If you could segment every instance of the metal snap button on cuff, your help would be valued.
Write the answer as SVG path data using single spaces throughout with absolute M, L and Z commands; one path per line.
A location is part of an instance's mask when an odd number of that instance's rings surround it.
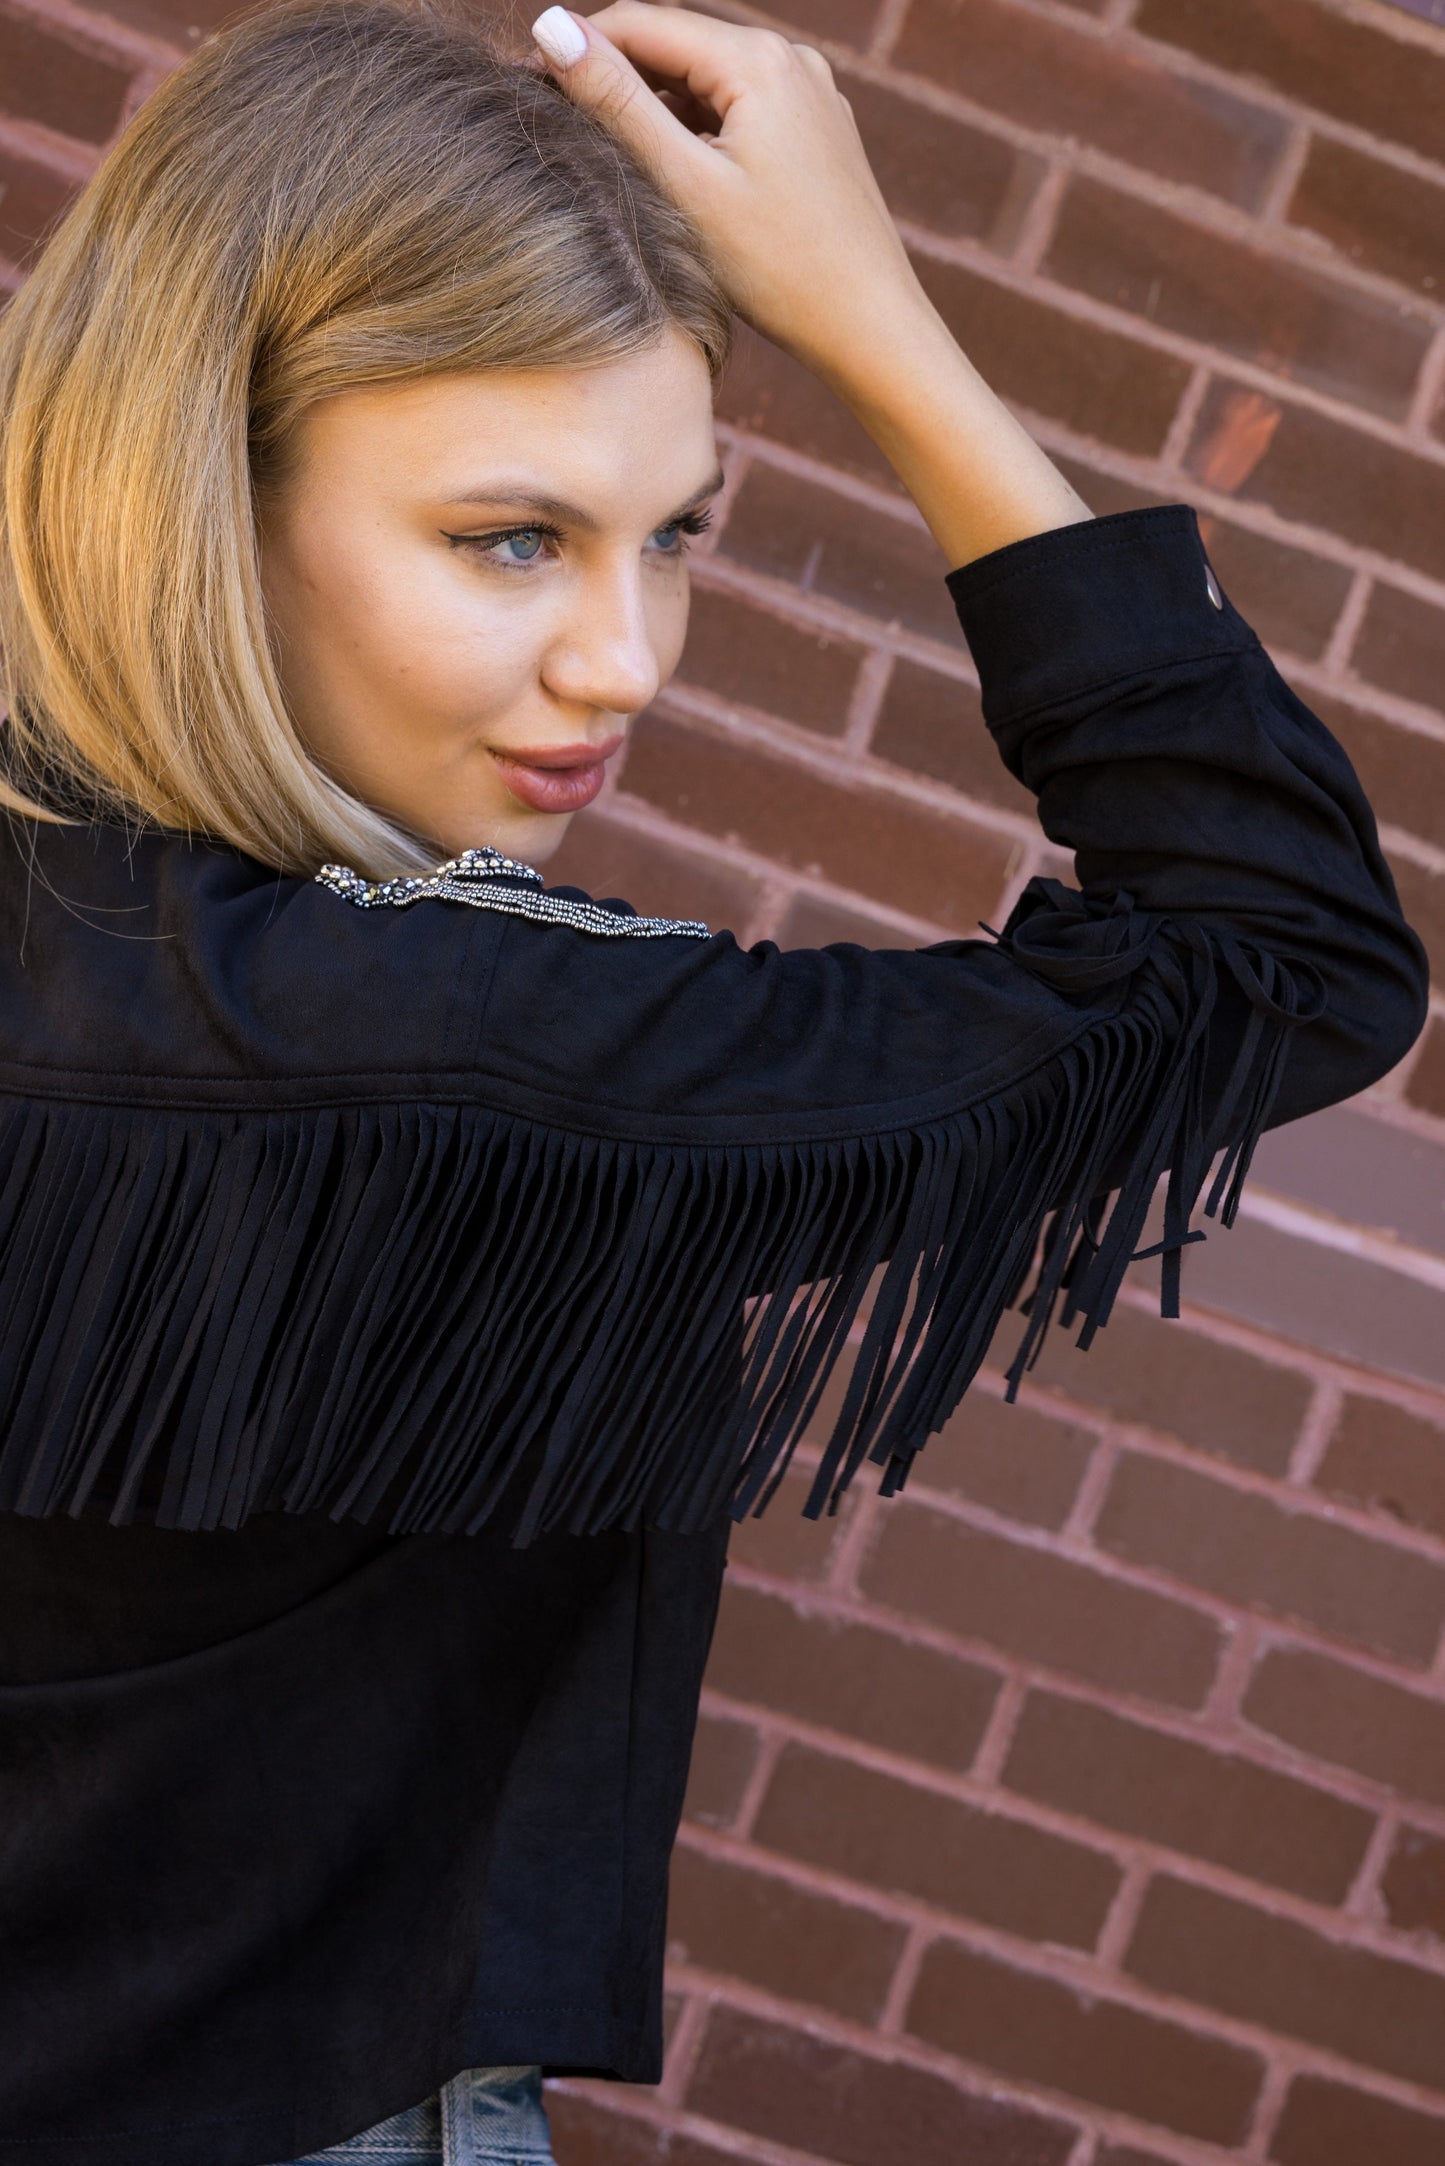
M 1205 581 L 1207 594 L 1210 601 L 1216 609 L 1223 609 L 1223 597 L 1211 567 L 1206 562 L 1205 569 Z

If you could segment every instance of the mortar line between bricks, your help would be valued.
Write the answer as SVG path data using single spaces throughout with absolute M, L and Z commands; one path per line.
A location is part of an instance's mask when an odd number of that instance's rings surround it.
M 940 236 L 899 216 L 893 220 L 910 251 L 936 262 L 961 267 L 997 286 L 1051 308 L 1058 315 L 1125 338 L 1141 348 L 1194 365 L 1209 365 L 1219 374 L 1236 378 L 1281 403 L 1306 408 L 1393 448 L 1408 450 L 1428 463 L 1445 467 L 1445 446 L 1407 434 L 1406 408 L 1395 418 L 1270 368 L 1248 356 L 1222 350 L 1199 337 L 1175 330 L 1038 272 L 1022 277 L 1006 259 L 973 240 Z M 1407 310 L 1433 329 L 1441 320 L 1440 307 L 1414 304 Z M 1399 291 L 1393 288 L 1388 299 L 1399 312 L 1402 308 Z
M 1004 1936 L 982 1928 L 965 1934 L 950 1926 L 938 1935 L 1044 1980 L 1069 1985 L 1074 1991 L 1128 2006 L 1137 2013 L 1162 2020 L 1201 2039 L 1240 2046 L 1265 2061 L 1286 2060 L 1294 2074 L 1320 2075 L 1439 2117 L 1445 2107 L 1445 2091 L 1419 2085 L 1291 2035 L 1284 2036 L 1160 1988 L 1145 1988 L 1125 1973 L 1100 1974 L 1095 1966 L 1087 1977 L 1060 1943 L 1026 1950 L 1032 1961 L 1019 1963 Z M 807 2030 L 874 2057 L 882 2040 L 863 2024 L 813 2003 L 794 2002 L 743 1979 L 689 1964 L 677 1964 L 670 1974 L 690 1989 L 699 1985 L 714 2000 L 797 2026 L 806 2009 Z M 888 2041 L 886 2058 L 941 2073 L 967 2073 L 1035 2103 L 1042 2102 L 1074 2115 L 1091 2112 L 1103 2125 L 1113 2122 L 1136 2141 L 1151 2134 L 1154 2125 L 1030 2078 L 947 2053 L 906 2030 Z M 1199 2154 L 1215 2162 L 1220 2154 L 1201 2145 Z M 1190 2139 L 1170 2130 L 1175 2143 Z
M 1414 399 L 1405 424 L 1407 437 L 1427 444 L 1432 441 L 1431 427 L 1436 411 L 1445 395 L 1445 326 L 1441 327 L 1421 364 Z
M 750 916 L 737 937 L 740 945 L 751 945 L 762 939 L 775 937 L 782 918 L 796 891 L 785 878 L 780 876 L 760 882 Z
M 1111 1425 L 1097 1436 L 1067 1515 L 1059 1531 L 1060 1543 L 1070 1548 L 1091 1549 L 1099 1511 L 1121 1453 L 1121 1437 Z
M 1202 1727 L 1206 1735 L 1229 1741 L 1232 1749 L 1238 1726 L 1243 1720 L 1242 1701 L 1252 1678 L 1261 1636 L 1258 1620 L 1243 1615 L 1225 1636 L 1218 1667 L 1202 1711 Z
M 1090 2128 L 1083 2128 L 1062 2166 L 1093 2166 L 1098 2156 L 1097 2143 L 1097 2131 Z
M 1235 1889 L 1277 1889 L 1272 1883 L 1121 1828 L 1110 1828 L 1081 1812 L 1033 1799 L 1000 1779 L 937 1765 L 793 1713 L 706 1685 L 702 1710 L 714 1720 L 740 1722 L 762 1737 L 800 1744 L 917 1789 L 1009 1819 L 1018 1819 L 1112 1857 L 1117 1865 L 1126 1865 L 1133 1854 L 1146 1850 L 1164 1861 L 1184 1861 L 1212 1874 L 1222 1874 Z M 1029 1688 L 1079 1707 L 1102 1709 L 1150 1735 L 1173 1737 L 1265 1774 L 1290 1778 L 1311 1791 L 1376 1816 L 1397 1803 L 1397 1791 L 1382 1781 L 1325 1764 L 1300 1773 L 1301 1750 L 1249 1727 L 1221 1740 L 1219 1731 L 1154 1721 L 1135 1699 L 1032 1663 L 1020 1663 L 1010 1677 L 1021 1697 Z M 1445 1807 L 1410 1799 L 1412 1821 L 1445 1836 Z M 1330 1904 L 1318 1903 L 1310 1914 L 1330 1913 Z M 740 1811 L 732 1831 L 742 1842 Z M 743 1801 L 754 1812 L 749 1792 Z
M 1003 1792 L 1002 1773 L 1030 1688 L 1030 1680 L 1016 1672 L 1005 1675 L 986 1722 L 973 1759 L 967 1772 L 969 1780 L 979 1788 L 980 1798 Z
M 876 2031 L 882 2039 L 904 2036 L 904 2020 L 925 1952 L 934 1938 L 932 1926 L 921 1921 L 909 1924 L 882 2007 L 876 2019 Z
M 738 594 L 760 605 L 780 620 L 811 631 L 820 631 L 853 641 L 896 659 L 913 660 L 976 691 L 979 682 L 961 634 L 958 648 L 939 638 L 875 617 L 814 590 L 803 589 L 776 575 L 760 572 L 737 558 L 721 554 L 705 560 L 706 571 L 696 582 L 701 590 Z
M 1165 467 L 1161 454 L 1136 456 L 1083 434 L 1015 399 L 1006 402 L 1045 450 L 1076 461 L 1106 477 L 1192 503 L 1201 514 L 1211 513 L 1262 538 L 1305 550 L 1331 563 L 1369 570 L 1391 584 L 1436 604 L 1445 605 L 1445 582 L 1309 522 L 1284 516 L 1265 504 L 1231 496 L 1183 469 Z M 861 502 L 884 515 L 904 519 L 908 508 L 903 498 L 758 435 L 746 436 L 760 463 Z M 927 638 L 818 596 L 817 601 L 845 633 L 858 624 L 870 626 L 901 653 L 908 653 L 908 639 L 928 645 Z M 766 585 L 793 593 L 805 604 L 813 602 L 814 593 L 763 574 L 751 574 Z M 1412 714 L 1434 712 L 1380 690 L 1378 698 Z M 719 424 L 719 436 L 745 434 L 728 424 Z M 949 646 L 933 641 L 933 652 L 954 653 Z
M 1315 1757 L 1240 1717 L 1237 1729 L 1215 1719 L 1208 1707 L 1184 1711 L 1036 1661 L 1009 1657 L 991 1643 L 932 1631 L 897 1633 L 897 1613 L 861 1604 L 837 1607 L 844 1621 L 862 1624 L 982 1668 L 1029 1689 L 1108 1713 L 1143 1730 L 1197 1745 L 1265 1773 L 1287 1777 L 1314 1791 L 1376 1815 L 1398 1801 L 1398 1791 L 1388 1782 Z M 702 1711 L 714 1718 L 742 1723 L 764 1735 L 794 1735 L 824 1751 L 920 1786 L 964 1795 L 970 1775 L 931 1763 L 705 1684 Z M 740 1585 L 787 1599 L 796 1594 L 796 1583 L 767 1577 L 753 1568 L 729 1567 Z M 1412 1798 L 1411 1818 L 1445 1838 L 1445 1805 Z M 1078 1815 L 1069 1825 L 1087 1827 L 1091 1840 L 1127 1845 L 1141 1838 L 1100 1829 L 1100 1824 Z M 1000 1791 L 980 1792 L 979 1802 L 996 1806 Z M 1264 1634 L 1262 1652 L 1278 1643 Z
M 90 178 L 102 154 L 96 146 L 61 134 L 38 122 L 0 113 L 0 147 L 30 163 L 44 166 L 67 185 L 81 186 Z
M 1255 214 L 1261 228 L 1288 231 L 1286 211 L 1305 164 L 1313 134 L 1312 126 L 1302 119 L 1289 124 L 1278 162 L 1258 203 Z
M 633 834 L 694 851 L 709 862 L 763 880 L 778 875 L 778 863 L 740 844 L 727 844 L 701 830 L 690 828 L 656 812 L 648 801 L 618 793 L 607 802 L 608 819 Z M 944 929 L 929 921 L 913 918 L 856 889 L 843 887 L 816 874 L 798 872 L 794 876 L 795 890 L 847 908 L 865 911 L 900 933 L 900 945 L 912 940 L 922 946 L 945 937 Z
M 1008 251 L 1005 259 L 1021 274 L 1031 276 L 1039 275 L 1044 256 L 1054 235 L 1063 198 L 1071 176 L 1067 165 L 1058 157 L 1049 161 L 1021 222 L 1014 246 Z
M 1440 1389 L 1377 1371 L 1337 1355 L 1279 1339 L 1237 1317 L 1206 1309 L 1184 1298 L 1178 1321 L 1195 1337 L 1248 1353 L 1279 1369 L 1310 1382 L 1329 1381 L 1362 1396 L 1378 1400 L 1439 1424 L 1441 1405 Z M 1097 1407 L 1060 1385 L 1044 1386 L 1023 1380 L 1017 1403 L 1098 1428 L 1108 1420 Z M 1157 1296 L 1144 1287 L 1126 1281 L 1116 1298 L 1116 1307 L 1128 1308 L 1154 1319 L 1158 1315 Z M 1193 1449 L 1168 1433 L 1137 1422 L 1128 1425 L 1136 1432 L 1185 1449 Z M 986 1365 L 977 1375 L 997 1397 L 1003 1395 L 997 1372 Z M 1398 1522 L 1390 1521 L 1389 1536 L 1404 1532 Z M 1211 1465 L 1235 1464 L 1215 1457 Z M 1445 1011 L 1445 992 L 1436 996 Z
M 874 646 L 865 653 L 860 662 L 840 742 L 860 762 L 869 758 L 872 737 L 885 703 L 895 664 L 895 656 L 885 648 Z
M 978 2083 L 987 2093 L 1077 2119 L 1087 2113 L 1110 2139 L 1155 2146 L 1163 2136 L 1176 2156 L 1190 2166 L 1221 2166 L 1229 2156 L 1214 2146 L 1045 2084 L 945 2052 L 908 2032 L 887 2041 L 888 2052 L 880 2056 L 878 2034 L 837 2014 L 788 2001 L 740 1979 L 692 1966 L 675 1966 L 675 1977 L 707 1991 L 716 2003 L 797 2029 L 807 2007 L 807 2031 L 875 2060 L 882 2058 L 943 2076 L 961 2090 Z M 1243 2046 L 1267 2063 L 1286 2045 L 1295 2072 L 1327 2076 L 1361 2091 L 1438 2116 L 1445 2105 L 1445 2094 L 1392 2078 L 1377 2069 L 1228 2018 L 1160 1991 L 1130 2003 L 1142 2014 L 1165 2018 L 1203 2037 Z M 1207 2030 L 1197 2021 L 1202 2013 L 1212 2018 Z M 1099 1991 L 1095 1985 L 1081 1981 L 1081 1991 Z
M 1401 1813 L 1393 1804 L 1381 1812 L 1341 1908 L 1345 1915 L 1369 1920 L 1376 1915 L 1374 1905 L 1379 1894 L 1381 1879 L 1400 1824 Z M 1381 1898 L 1380 1913 L 1387 1914 Z
M 657 2089 L 658 2098 L 669 2105 L 680 2105 L 691 2082 L 701 2050 L 709 2011 L 705 1996 L 690 1993 L 686 1998 L 667 2049 L 662 2077 Z
M 1037 822 L 995 807 L 985 821 L 969 810 L 974 802 L 953 791 L 951 803 L 941 803 L 936 785 L 877 761 L 856 762 L 840 770 L 837 739 L 821 739 L 782 719 L 768 717 L 685 687 L 669 687 L 666 697 L 658 702 L 658 710 L 702 724 L 707 734 L 771 754 L 775 760 L 806 771 L 835 787 L 864 785 L 876 796 L 926 812 L 946 824 L 958 824 L 960 851 L 967 845 L 966 826 L 985 826 L 997 837 L 1006 837 L 1025 849 L 1038 840 Z M 618 795 L 625 794 L 625 772 Z
M 1371 573 L 1357 569 L 1352 577 L 1339 613 L 1317 665 L 1325 681 L 1339 682 L 1347 673 L 1351 654 L 1366 612 L 1374 582 Z
M 1241 2160 L 1264 2162 L 1268 2160 L 1270 2144 L 1278 2124 L 1295 2071 L 1287 2062 L 1272 2056 L 1267 2062 L 1260 2091 L 1256 2099 L 1249 2129 L 1239 2153 Z
M 770 1732 L 764 1725 L 754 1723 L 758 1738 L 758 1749 L 733 1815 L 732 1832 L 740 1843 L 751 1842 L 753 1829 L 776 1767 L 788 1742 L 786 1733 L 780 1727 Z
M 1383 1552 L 1410 1555 L 1435 1566 L 1445 1566 L 1445 1537 L 1393 1522 L 1388 1528 L 1359 1505 L 1309 1489 L 1291 1487 L 1287 1480 L 1210 1454 L 1194 1445 L 1138 1423 L 1118 1422 L 1115 1432 L 1119 1457 L 1128 1451 L 1190 1469 L 1232 1492 L 1264 1500 L 1291 1519 L 1355 1534 Z M 1041 1549 L 1125 1579 L 1136 1573 L 1156 1574 L 1162 1569 L 1089 1542 L 1070 1540 L 1067 1529 L 1051 1530 L 1015 1520 L 978 1500 L 931 1487 L 926 1460 L 920 1457 L 917 1473 L 910 1476 L 909 1494 L 935 1512 L 1013 1539 L 1036 1551 Z M 1212 1615 L 1239 1613 L 1242 1603 L 1184 1581 Z M 1291 1629 L 1316 1634 L 1325 1630 L 1315 1620 L 1271 1612 Z M 1378 1649 L 1411 1676 L 1420 1677 L 1428 1666 Z M 1350 1647 L 1358 1644 L 1343 1634 L 1326 1634 Z
M 1123 1960 L 1144 1902 L 1145 1894 L 1155 1875 L 1155 1861 L 1146 1857 L 1135 1857 L 1127 1863 L 1114 1897 L 1103 1920 L 1093 1951 L 1095 1960 L 1102 1969 L 1112 1974 L 1123 1975 Z
M 865 49 L 868 57 L 877 65 L 882 66 L 887 64 L 895 45 L 911 0 L 881 0 L 880 10 Z
M 1235 105 L 1273 113 L 1288 125 L 1295 122 L 1434 184 L 1445 180 L 1445 161 L 1438 161 L 1309 106 L 1262 82 L 1248 80 L 1215 66 L 1182 48 L 1148 38 L 1130 25 L 1118 29 L 1104 17 L 1084 17 L 1068 5 L 1050 11 L 1015 0 L 1021 11 L 1043 16 L 1067 35 L 1093 36 L 1126 53 L 1142 53 L 1170 77 L 1225 91 Z M 1019 147 L 1047 151 L 1060 147 L 1060 137 L 1001 113 L 927 77 L 838 42 L 815 36 L 813 40 L 835 64 L 951 117 L 961 118 Z M 1138 190 L 1141 181 L 1158 190 L 1157 201 L 1170 189 L 1194 195 L 1205 205 L 1240 208 L 1206 190 L 1172 181 L 1081 143 L 1077 154 L 1080 170 L 1086 161 L 1110 168 Z M 723 0 L 719 10 L 738 22 L 751 22 L 793 34 L 797 25 L 746 0 Z
M 185 55 L 185 50 L 162 37 L 137 30 L 101 7 L 91 8 L 65 0 L 6 0 L 6 12 L 48 31 L 60 30 L 91 52 L 169 73 Z
M 1183 462 L 1213 376 L 1210 364 L 1200 362 L 1194 366 L 1185 384 L 1157 455 L 1158 463 L 1163 470 L 1183 472 Z
M 1239 1217 L 1268 1225 L 1288 1237 L 1445 1293 L 1445 1255 L 1340 1221 L 1321 1208 L 1275 1192 L 1262 1185 L 1241 1199 Z M 1445 851 L 1383 821 L 1377 829 L 1386 854 L 1397 862 L 1412 862 L 1436 873 L 1445 873 Z
M 1171 45 L 1132 27 L 1120 41 L 1121 47 L 1155 62 L 1174 78 L 1223 91 L 1238 103 L 1268 110 L 1287 122 L 1302 124 L 1316 133 L 1429 180 L 1441 179 L 1442 163 L 1353 123 L 1347 122 L 1263 82 L 1237 74 L 1179 46 Z M 1439 48 L 1426 37 L 1396 37 L 1395 43 L 1421 45 L 1433 55 Z M 1391 17 L 1391 31 L 1413 29 L 1409 16 Z
M 814 2154 L 800 2152 L 749 2132 L 681 2108 L 670 2110 L 645 2096 L 618 2096 L 632 2087 L 590 2079 L 555 2079 L 554 2087 L 565 2095 L 575 2096 L 598 2105 L 624 2122 L 633 2122 L 689 2140 L 694 2139 L 747 2166 L 828 2166 Z M 659 0 L 662 5 L 674 4 L 674 0 Z
M 1284 1478 L 1287 1483 L 1300 1487 L 1313 1486 L 1343 1410 L 1344 1394 L 1338 1385 L 1326 1379 L 1316 1383 L 1297 1435 Z

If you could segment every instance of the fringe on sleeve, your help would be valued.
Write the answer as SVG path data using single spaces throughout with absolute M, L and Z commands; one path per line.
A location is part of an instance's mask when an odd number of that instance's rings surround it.
M 1230 1226 L 1293 1030 L 1320 1015 L 1324 988 L 1309 962 L 1283 962 L 1215 924 L 1139 913 L 1126 893 L 1104 912 L 1058 882 L 1034 880 L 997 941 L 1079 1007 L 1079 1030 L 1028 1074 L 927 1124 L 796 1143 L 644 1144 L 573 1133 L 469 1104 L 348 1105 L 235 1112 L 5 1100 L 0 1224 L 0 1507 L 28 1514 L 79 1513 L 98 1492 L 124 1524 L 147 1487 L 158 1526 L 234 1528 L 261 1509 L 385 1519 L 392 1531 L 472 1532 L 505 1508 L 518 1546 L 554 1528 L 580 1533 L 646 1522 L 682 1531 L 761 1510 L 777 1486 L 859 1314 L 865 1314 L 845 1395 L 804 1510 L 830 1512 L 866 1458 L 880 1466 L 883 1493 L 901 1490 L 916 1453 L 958 1405 L 1009 1305 L 1028 1319 L 1007 1375 L 1012 1399 L 1058 1305 L 1085 1348 L 1106 1320 L 1130 1259 L 1163 1252 L 1163 1314 L 1177 1316 L 1183 1247 L 1205 1237 L 1189 1223 L 1215 1154 L 1225 1152 L 1203 1209 Z M 1248 997 L 1249 1019 L 1218 1101 L 1204 1102 L 1212 1019 L 1226 974 Z M 1135 1247 L 1166 1167 L 1165 1233 L 1156 1250 Z

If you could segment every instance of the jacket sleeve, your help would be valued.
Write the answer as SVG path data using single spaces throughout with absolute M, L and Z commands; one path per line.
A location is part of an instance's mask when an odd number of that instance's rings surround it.
M 986 719 L 1005 764 L 1036 796 L 1046 833 L 1076 853 L 1078 886 L 1034 878 L 994 936 L 907 950 L 741 948 L 734 940 L 575 941 L 564 952 L 528 926 L 509 930 L 491 983 L 481 1065 L 565 1124 L 646 1142 L 657 1194 L 633 1219 L 619 1277 L 651 1313 L 633 1326 L 633 1375 L 656 1392 L 661 1423 L 645 1447 L 637 1418 L 615 1449 L 667 1453 L 666 1425 L 685 1409 L 663 1380 L 741 1296 L 750 1302 L 733 1509 L 761 1508 L 807 1421 L 852 1322 L 867 1309 L 848 1387 L 807 1510 L 831 1509 L 865 1455 L 884 1465 L 884 1491 L 900 1487 L 914 1453 L 957 1405 L 1007 1305 L 1029 1318 L 1007 1375 L 1012 1398 L 1061 1297 L 1085 1347 L 1109 1313 L 1165 1173 L 1162 1312 L 1178 1315 L 1182 1250 L 1204 1236 L 1190 1216 L 1217 1159 L 1205 1211 L 1231 1225 L 1260 1130 L 1357 1092 L 1400 1060 L 1424 1024 L 1427 972 L 1421 943 L 1403 921 L 1367 800 L 1340 745 L 1289 689 L 1213 577 L 1191 508 L 1179 505 L 1097 519 L 1014 544 L 947 576 L 981 678 Z M 701 1462 L 674 1453 L 675 1509 Z M 725 1398 L 715 1369 L 684 1417 Z M 569 1421 L 553 1437 L 558 1479 L 576 1434 Z M 587 1401 L 595 1424 L 609 1402 L 599 1389 Z
M 1192 512 L 1183 505 L 1089 521 L 1013 545 L 948 575 L 1001 759 L 1035 794 L 1047 834 L 1076 853 L 1077 883 L 1031 879 L 999 930 L 910 950 L 796 949 L 663 925 L 512 871 L 441 899 L 425 880 L 361 909 L 324 881 L 286 880 L 233 853 L 157 840 L 152 937 L 115 940 L 105 927 L 136 923 L 123 856 L 80 830 L 46 829 L 60 885 L 95 902 L 83 925 L 52 881 L 13 897 L 33 962 L 5 981 L 16 1046 L 45 1048 L 49 1067 L 11 1078 L 0 1202 L 0 1506 L 75 1511 L 104 1482 L 122 1521 L 152 1492 L 159 1526 L 233 1526 L 265 1508 L 387 1520 L 394 1531 L 468 1532 L 501 1517 L 517 1541 L 645 1523 L 686 1531 L 764 1507 L 847 1348 L 850 1373 L 804 1511 L 831 1510 L 866 1459 L 890 1493 L 959 1402 L 1010 1305 L 1027 1319 L 1006 1373 L 1012 1399 L 1057 1309 L 1084 1348 L 1103 1326 L 1163 1179 L 1162 1313 L 1175 1315 L 1196 1200 L 1228 1226 L 1260 1130 L 1361 1090 L 1402 1058 L 1424 1023 L 1426 958 L 1401 916 L 1368 803 L 1340 746 L 1285 684 L 1212 577 Z M 50 1028 L 22 1028 L 23 989 Z M 85 884 L 93 850 L 111 885 Z

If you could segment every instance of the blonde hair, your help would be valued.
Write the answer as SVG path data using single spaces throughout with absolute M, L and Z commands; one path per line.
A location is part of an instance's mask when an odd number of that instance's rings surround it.
M 264 623 L 253 492 L 283 476 L 296 418 L 311 402 L 350 387 L 466 369 L 591 365 L 640 350 L 674 324 L 698 342 L 715 380 L 727 357 L 733 318 L 687 221 L 602 127 L 438 0 L 289 0 L 250 13 L 200 47 L 149 99 L 72 206 L 0 325 L 0 692 L 9 708 L 0 802 L 32 817 L 58 818 L 78 800 L 107 816 L 212 834 L 284 870 L 308 872 L 338 857 L 377 877 L 420 868 L 435 852 L 330 778 L 310 756 L 287 713 Z

